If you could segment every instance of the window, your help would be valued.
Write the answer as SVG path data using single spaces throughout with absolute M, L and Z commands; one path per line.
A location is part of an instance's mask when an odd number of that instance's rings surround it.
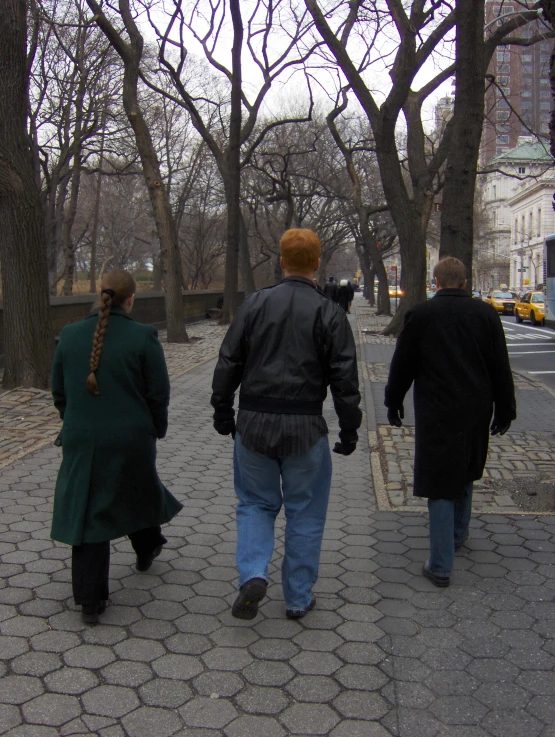
M 509 132 L 510 128 L 509 124 L 505 123 L 498 123 L 496 127 L 498 133 L 507 132 Z
M 497 80 L 500 85 L 509 85 L 510 81 L 510 78 L 507 76 L 499 76 Z
M 515 219 L 514 224 L 514 232 L 513 241 L 516 242 L 517 242 L 518 238 L 518 223 L 517 219 Z M 515 264 L 516 266 L 516 261 Z
M 521 56 L 521 60 L 524 65 L 527 62 L 531 63 L 532 61 L 532 55 L 530 54 L 522 54 Z
M 510 55 L 509 51 L 503 50 L 498 50 L 497 53 L 497 58 L 498 62 L 509 62 L 510 60 Z M 530 60 L 531 62 L 531 57 Z
M 496 116 L 498 121 L 502 121 L 507 120 L 509 119 L 510 113 L 507 111 L 497 111 Z
M 523 101 L 521 106 L 523 110 L 532 108 L 532 102 L 530 101 Z
M 537 229 L 536 233 L 538 237 L 540 237 L 542 233 L 542 212 L 541 208 L 538 208 L 537 213 Z
M 551 116 L 551 113 L 546 112 L 542 112 L 540 116 L 541 120 L 544 121 L 549 121 Z
M 525 217 L 523 214 L 521 217 L 521 242 L 524 242 L 525 228 Z
M 523 90 L 521 94 L 523 98 L 530 98 L 532 97 L 532 93 L 531 90 Z
M 518 173 L 521 174 L 525 174 L 526 172 L 525 167 L 518 167 Z
M 541 89 L 540 92 L 540 98 L 543 99 L 550 99 L 550 90 L 546 89 Z
M 527 64 L 523 64 L 522 68 L 522 72 L 523 76 L 533 77 L 533 69 L 532 65 Z
M 493 199 L 496 199 L 497 197 L 497 189 L 496 185 L 493 185 L 492 188 L 492 195 Z
M 540 80 L 540 86 L 544 87 L 545 86 L 549 86 L 550 84 L 550 83 L 549 79 L 545 78 L 542 77 Z
M 497 226 L 497 213 L 498 212 L 494 211 L 492 213 L 492 227 L 495 229 Z
M 549 110 L 551 107 L 551 103 L 549 102 L 540 102 L 540 109 L 543 110 Z
M 508 64 L 498 64 L 497 67 L 497 73 L 500 74 L 509 74 L 510 72 L 510 65 Z
M 507 135 L 500 135 L 502 136 L 497 136 L 496 142 L 500 144 L 508 144 L 509 142 L 509 136 Z
M 507 109 L 509 108 L 509 104 L 506 100 L 502 99 L 501 99 L 497 101 L 497 106 L 500 108 Z

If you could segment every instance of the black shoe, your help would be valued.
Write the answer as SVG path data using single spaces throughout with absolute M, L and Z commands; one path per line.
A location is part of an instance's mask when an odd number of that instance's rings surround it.
M 316 599 L 313 595 L 311 601 L 306 609 L 302 610 L 298 610 L 286 609 L 286 614 L 287 618 L 292 619 L 298 619 L 302 618 L 306 615 L 308 611 L 312 610 L 316 604 Z
M 460 542 L 456 543 L 455 544 L 455 551 L 457 551 L 462 547 L 463 547 L 465 543 L 468 539 L 468 534 L 467 536 L 463 538 Z
M 151 553 L 139 556 L 137 555 L 136 565 L 136 569 L 141 572 L 147 571 L 151 566 L 155 558 L 159 556 L 162 550 L 163 545 L 158 545 Z
M 245 583 L 241 588 L 239 594 L 232 607 L 232 616 L 239 619 L 252 620 L 257 616 L 259 604 L 266 594 L 267 588 L 267 584 L 265 580 L 260 578 L 253 578 Z
M 92 625 L 96 625 L 98 622 L 98 616 L 104 613 L 106 609 L 107 601 L 99 601 L 101 602 L 82 604 L 82 621 L 87 624 Z
M 448 577 L 440 576 L 436 574 L 428 568 L 428 564 L 424 563 L 422 570 L 422 575 L 433 583 L 436 587 L 448 587 L 450 583 L 450 578 Z

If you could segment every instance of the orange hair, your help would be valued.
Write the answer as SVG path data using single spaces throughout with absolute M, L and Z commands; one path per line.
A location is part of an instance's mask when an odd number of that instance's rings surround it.
M 317 234 L 313 231 L 309 229 L 290 229 L 285 232 L 282 237 L 280 243 L 280 254 L 283 260 L 284 267 L 288 272 L 302 274 L 308 274 L 316 270 L 318 266 L 318 261 L 321 251 L 321 243 Z

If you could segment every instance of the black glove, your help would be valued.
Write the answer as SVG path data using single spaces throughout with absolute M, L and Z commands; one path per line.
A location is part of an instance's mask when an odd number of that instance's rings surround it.
M 493 421 L 491 425 L 490 432 L 492 436 L 499 434 L 502 437 L 509 429 L 511 425 L 511 421 L 502 421 L 498 420 L 494 417 Z
M 231 435 L 233 439 L 235 438 L 236 428 L 235 422 L 232 418 L 231 420 L 226 420 L 214 421 L 214 427 L 219 434 L 224 435 Z
M 342 430 L 339 432 L 340 442 L 337 441 L 332 451 L 336 453 L 347 456 L 353 453 L 356 448 L 356 446 L 358 439 L 358 435 L 356 431 L 350 431 Z
M 401 422 L 404 418 L 404 409 L 402 404 L 398 409 L 388 408 L 387 414 L 387 418 L 390 425 L 394 427 L 401 427 L 403 423 Z

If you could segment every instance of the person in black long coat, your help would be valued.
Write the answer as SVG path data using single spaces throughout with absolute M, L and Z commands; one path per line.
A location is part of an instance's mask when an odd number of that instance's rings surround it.
M 352 298 L 351 293 L 347 280 L 341 280 L 337 292 L 337 303 L 343 308 L 345 312 L 349 313 L 350 302 Z
M 423 574 L 438 586 L 449 586 L 455 551 L 466 541 L 471 511 L 473 481 L 481 478 L 486 461 L 492 415 L 491 434 L 505 434 L 516 417 L 516 405 L 512 374 L 503 329 L 497 313 L 490 305 L 472 298 L 464 289 L 466 283 L 465 266 L 457 259 L 450 257 L 440 260 L 433 271 L 438 292 L 434 298 L 409 310 L 392 359 L 385 396 L 390 425 L 402 426 L 404 396 L 414 381 L 415 434 L 414 495 L 428 498 L 430 525 L 430 556 L 423 568 Z

